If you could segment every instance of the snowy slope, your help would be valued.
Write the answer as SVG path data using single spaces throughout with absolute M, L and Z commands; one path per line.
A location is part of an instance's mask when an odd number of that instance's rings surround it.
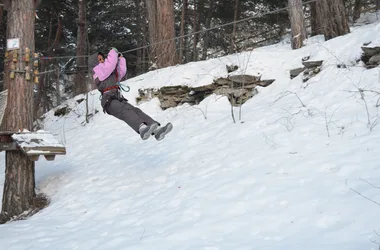
M 133 104 L 138 89 L 182 84 L 193 86 L 208 84 L 217 77 L 226 76 L 225 65 L 234 63 L 240 66 L 240 73 L 262 74 L 262 79 L 277 79 L 271 86 L 259 89 L 259 93 L 242 107 L 242 120 L 235 124 L 231 120 L 230 107 L 226 97 L 211 96 L 195 107 L 186 105 L 162 111 L 156 98 L 139 106 L 162 123 L 172 121 L 175 129 L 161 143 L 154 140 L 143 141 L 124 123 L 99 111 L 87 126 L 82 126 L 84 105 L 71 101 L 74 111 L 64 118 L 53 117 L 53 111 L 47 114 L 45 129 L 56 133 L 65 144 L 68 152 L 67 156 L 58 156 L 53 163 L 40 159 L 36 165 L 37 188 L 51 197 L 51 205 L 26 221 L 18 221 L 0 226 L 0 245 L 2 249 L 222 249 L 347 249 L 351 250 L 378 249 L 380 238 L 375 231 L 380 228 L 378 216 L 379 206 L 355 193 L 355 191 L 374 201 L 380 201 L 380 190 L 370 185 L 380 185 L 380 157 L 378 146 L 380 139 L 380 127 L 377 123 L 376 93 L 365 92 L 365 102 L 357 93 L 347 92 L 357 90 L 356 86 L 380 92 L 379 68 L 368 70 L 355 62 L 361 55 L 360 46 L 365 42 L 380 43 L 380 22 L 353 28 L 351 34 L 325 42 L 321 36 L 310 38 L 304 48 L 292 52 L 288 43 L 283 43 L 221 58 L 157 70 L 126 81 L 132 90 L 125 95 Z M 289 70 L 301 65 L 301 59 L 308 55 L 313 60 L 325 60 L 321 73 L 304 84 L 300 77 L 289 80 Z M 91 95 L 90 106 L 92 110 L 99 107 L 99 96 L 95 90 Z M 4 172 L 4 153 L 0 157 L 0 170 Z M 347 64 L 348 68 L 336 68 L 339 63 Z M 0 180 L 1 194 L 4 178 L 2 174 Z M 369 125 L 366 104 L 370 118 Z

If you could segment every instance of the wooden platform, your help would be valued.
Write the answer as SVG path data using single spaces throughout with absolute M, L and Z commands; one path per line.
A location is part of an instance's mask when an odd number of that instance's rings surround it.
M 42 154 L 48 161 L 54 160 L 56 155 L 66 155 L 66 150 L 65 146 L 56 139 L 52 133 L 44 131 L 30 132 L 11 132 L 7 131 L 5 132 L 0 132 L 0 152 L 3 151 L 21 150 L 25 154 L 33 161 L 37 161 Z

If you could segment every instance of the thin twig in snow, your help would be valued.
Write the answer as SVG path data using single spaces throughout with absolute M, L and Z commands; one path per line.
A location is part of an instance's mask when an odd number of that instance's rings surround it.
M 266 144 L 267 144 L 275 149 L 276 149 L 276 143 L 271 139 L 263 133 L 262 134 L 265 139 Z
M 201 108 L 195 107 L 192 105 L 189 106 L 192 107 L 194 109 L 196 109 L 202 112 L 202 114 L 205 120 L 207 120 L 207 106 L 209 105 L 206 105 L 206 111 L 204 112 Z
M 375 230 L 374 229 L 375 234 L 379 236 L 380 236 L 380 234 Z
M 276 99 L 273 103 L 272 105 L 283 98 L 289 95 L 295 95 L 303 107 L 307 107 L 306 106 L 302 101 L 298 95 L 297 93 L 291 91 L 287 91 L 280 94 L 282 95 Z
M 143 228 L 144 230 L 140 238 L 141 241 L 145 233 L 145 227 Z
M 370 116 L 367 102 L 365 98 L 364 99 L 364 95 L 362 91 L 360 91 L 361 98 L 363 101 L 365 105 L 367 116 L 367 126 L 369 127 L 371 123 L 370 122 Z
M 380 206 L 380 203 L 375 201 L 372 199 L 368 197 L 353 189 L 349 187 L 349 189 L 357 194 L 362 197 L 366 199 L 379 206 Z M 346 179 L 346 186 L 348 186 L 347 181 Z
M 377 189 L 380 189 L 380 187 L 374 185 L 368 181 L 361 178 L 358 178 L 361 180 L 371 186 Z
M 335 113 L 341 106 L 340 106 L 336 108 L 331 115 L 328 121 L 327 118 L 327 107 L 325 108 L 325 112 L 323 113 L 325 120 L 325 126 L 327 133 L 328 137 L 330 137 L 330 133 L 329 128 L 330 124 L 332 121 L 332 119 Z

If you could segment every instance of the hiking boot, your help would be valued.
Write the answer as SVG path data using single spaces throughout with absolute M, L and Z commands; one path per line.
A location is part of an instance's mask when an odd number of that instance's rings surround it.
M 157 141 L 162 141 L 160 140 L 164 139 L 165 135 L 169 133 L 173 129 L 173 125 L 170 123 L 167 124 L 163 127 L 159 128 L 155 131 L 154 135 Z
M 153 133 L 157 130 L 158 126 L 158 124 L 156 123 L 154 123 L 148 126 L 144 124 L 141 125 L 139 129 L 139 133 L 142 140 L 147 140 L 150 136 Z

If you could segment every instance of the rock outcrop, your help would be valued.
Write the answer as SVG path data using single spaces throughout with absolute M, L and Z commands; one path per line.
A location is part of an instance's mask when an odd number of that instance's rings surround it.
M 256 86 L 266 87 L 273 83 L 276 80 L 261 80 L 261 76 L 243 75 L 235 75 L 224 78 L 218 78 L 212 83 L 208 85 L 197 87 L 191 87 L 179 85 L 177 86 L 166 86 L 159 89 L 139 89 L 139 97 L 136 98 L 137 103 L 149 100 L 156 97 L 160 100 L 161 108 L 165 109 L 177 106 L 186 103 L 193 105 L 199 104 L 203 99 L 212 94 L 227 96 L 233 106 L 238 106 L 244 103 L 258 93 Z
M 323 60 L 314 61 L 310 61 L 308 56 L 302 59 L 302 61 L 303 67 L 297 68 L 290 70 L 290 78 L 292 79 L 303 73 L 302 78 L 303 82 L 305 82 L 307 81 L 316 75 L 321 71 L 321 67 L 323 63 Z
M 368 69 L 376 67 L 380 64 L 380 46 L 368 46 L 372 43 L 365 43 L 361 48 L 363 52 L 361 58 L 361 59 L 364 63 Z

